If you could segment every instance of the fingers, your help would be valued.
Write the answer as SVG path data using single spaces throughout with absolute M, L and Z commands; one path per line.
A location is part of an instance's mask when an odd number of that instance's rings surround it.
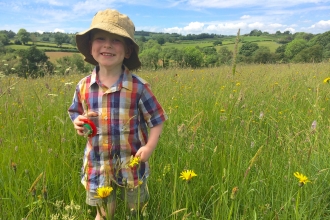
M 84 122 L 81 120 L 86 119 L 89 117 L 97 117 L 98 115 L 98 113 L 96 112 L 88 112 L 86 116 L 86 114 L 82 115 L 80 115 L 73 121 L 74 127 L 76 130 L 78 135 L 82 136 L 86 135 L 84 133 L 85 128 L 83 127 L 84 123 Z
M 83 123 L 82 119 L 86 119 L 86 117 L 81 115 L 79 115 L 74 121 L 73 123 L 78 135 L 83 136 L 84 134 L 84 126 L 83 128 L 84 121 Z
M 98 115 L 98 113 L 96 112 L 88 112 L 87 115 L 87 117 L 97 117 Z

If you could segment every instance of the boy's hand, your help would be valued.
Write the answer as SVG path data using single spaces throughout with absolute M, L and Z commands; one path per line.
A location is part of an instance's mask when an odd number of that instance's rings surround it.
M 73 121 L 74 127 L 76 130 L 78 135 L 83 136 L 84 136 L 84 129 L 83 124 L 85 123 L 81 120 L 86 119 L 89 117 L 94 117 L 98 116 L 98 113 L 96 112 L 88 112 L 88 117 L 85 115 L 80 115 Z
M 142 162 L 146 162 L 149 158 L 151 155 L 153 151 L 154 150 L 147 147 L 148 146 L 144 146 L 140 148 L 137 152 L 135 156 L 136 157 L 140 157 L 140 161 Z

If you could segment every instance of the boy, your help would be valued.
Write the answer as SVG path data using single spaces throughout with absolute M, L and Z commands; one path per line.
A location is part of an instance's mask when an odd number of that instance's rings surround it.
M 106 9 L 95 14 L 89 29 L 76 35 L 77 48 L 85 57 L 85 61 L 96 66 L 91 75 L 84 78 L 77 85 L 72 104 L 68 111 L 78 135 L 85 135 L 84 120 L 89 119 L 93 121 L 97 128 L 97 134 L 93 137 L 89 137 L 86 145 L 82 170 L 82 182 L 86 189 L 86 203 L 92 206 L 101 206 L 103 199 L 97 198 L 97 189 L 108 186 L 113 188 L 110 196 L 106 197 L 108 213 L 113 217 L 116 205 L 116 190 L 120 190 L 123 197 L 128 203 L 131 210 L 136 209 L 146 202 L 149 196 L 147 186 L 147 178 L 149 174 L 149 166 L 147 161 L 155 148 L 162 130 L 162 124 L 168 117 L 151 91 L 148 83 L 129 71 L 139 69 L 141 63 L 138 57 L 139 48 L 134 39 L 135 28 L 133 22 L 126 16 L 115 10 Z M 97 208 L 97 220 L 106 212 L 101 208 L 101 214 Z M 137 166 L 132 165 L 132 158 L 139 162 Z M 146 128 L 150 126 L 150 135 Z

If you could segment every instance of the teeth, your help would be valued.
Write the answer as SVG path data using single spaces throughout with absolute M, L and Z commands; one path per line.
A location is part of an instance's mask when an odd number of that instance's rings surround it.
M 102 53 L 102 55 L 109 56 L 115 56 L 113 54 L 109 53 Z

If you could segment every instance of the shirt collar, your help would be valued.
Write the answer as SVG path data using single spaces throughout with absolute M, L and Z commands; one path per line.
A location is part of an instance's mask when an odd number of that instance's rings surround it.
M 132 74 L 129 70 L 129 69 L 124 66 L 124 69 L 122 75 L 119 80 L 118 85 L 117 83 L 118 87 L 116 87 L 120 90 L 122 88 L 124 88 L 128 90 L 132 91 L 133 87 L 133 79 Z M 90 86 L 91 86 L 95 83 L 100 84 L 99 78 L 97 73 L 98 67 L 95 67 L 91 75 L 91 77 Z

